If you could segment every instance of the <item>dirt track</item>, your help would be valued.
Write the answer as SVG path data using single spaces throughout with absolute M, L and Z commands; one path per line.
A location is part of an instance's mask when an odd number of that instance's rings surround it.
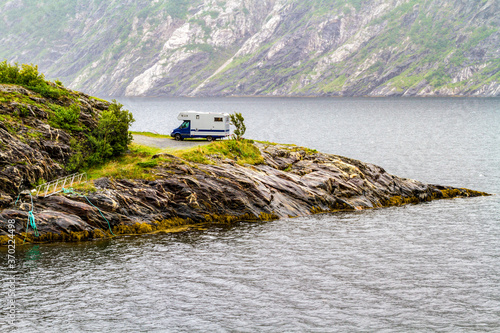
M 203 145 L 210 143 L 205 139 L 189 139 L 181 141 L 177 141 L 173 139 L 167 138 L 157 138 L 145 136 L 141 135 L 133 134 L 133 142 L 138 144 L 160 148 L 186 148 L 194 146 Z

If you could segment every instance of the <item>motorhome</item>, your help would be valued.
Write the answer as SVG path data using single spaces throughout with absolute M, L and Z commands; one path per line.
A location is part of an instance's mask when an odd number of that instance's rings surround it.
M 183 121 L 181 125 L 172 131 L 171 136 L 177 140 L 182 140 L 186 138 L 205 138 L 209 141 L 228 136 L 230 133 L 230 118 L 228 113 L 199 112 L 197 111 L 184 111 L 179 113 L 177 119 Z

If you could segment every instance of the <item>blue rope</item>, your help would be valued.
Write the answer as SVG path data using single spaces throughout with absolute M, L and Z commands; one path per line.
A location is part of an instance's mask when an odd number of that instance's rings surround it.
M 108 225 L 109 230 L 113 236 L 117 236 L 112 232 L 111 228 L 110 223 L 105 217 L 100 209 L 91 202 L 90 201 L 87 196 L 74 192 L 74 190 L 72 189 L 68 189 L 62 188 L 63 192 L 66 193 L 71 193 L 76 194 L 82 197 L 86 197 L 85 198 L 89 203 L 91 205 L 96 208 L 107 223 Z

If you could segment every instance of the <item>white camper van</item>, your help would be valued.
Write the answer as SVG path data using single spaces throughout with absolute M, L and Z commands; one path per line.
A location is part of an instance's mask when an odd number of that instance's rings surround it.
M 230 118 L 228 113 L 199 112 L 195 111 L 184 111 L 179 113 L 177 119 L 184 121 L 180 126 L 172 131 L 171 136 L 177 140 L 182 140 L 185 138 L 205 138 L 210 141 L 228 136 L 230 133 Z

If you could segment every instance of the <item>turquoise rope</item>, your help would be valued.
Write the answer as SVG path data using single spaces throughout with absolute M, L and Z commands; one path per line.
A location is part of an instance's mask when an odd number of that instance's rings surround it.
M 14 205 L 15 206 L 16 206 L 18 201 L 20 197 L 20 194 L 22 193 L 19 193 Z
M 71 193 L 76 194 L 82 197 L 85 197 L 88 202 L 99 211 L 100 214 L 104 219 L 107 222 L 109 230 L 113 236 L 117 236 L 112 232 L 111 228 L 110 223 L 105 217 L 100 209 L 91 202 L 90 201 L 87 196 L 74 192 L 74 190 L 72 189 L 68 189 L 62 188 L 63 192 L 66 193 Z
M 33 199 L 31 194 L 30 192 L 31 202 L 31 209 L 28 213 L 28 219 L 26 229 L 26 233 L 23 241 L 23 245 L 26 239 L 26 236 L 28 232 L 30 225 L 32 229 L 33 229 L 35 237 L 39 237 L 40 235 L 37 228 L 34 215 L 33 212 L 34 205 L 33 204 Z M 17 199 L 16 202 L 17 204 Z
M 36 224 L 34 215 L 32 210 L 28 212 L 28 224 L 34 231 L 36 237 L 39 237 L 39 232 L 38 232 Z M 28 231 L 28 226 L 27 229 Z

